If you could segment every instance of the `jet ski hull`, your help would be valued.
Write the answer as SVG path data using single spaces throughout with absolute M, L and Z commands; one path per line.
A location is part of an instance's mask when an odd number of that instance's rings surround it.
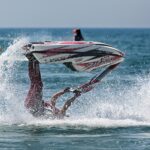
M 47 64 L 58 63 L 63 63 L 68 67 L 73 70 L 78 71 L 90 71 L 95 69 L 101 67 L 113 64 L 119 63 L 123 61 L 124 54 L 122 52 L 115 48 L 107 44 L 99 42 L 81 41 L 61 41 L 59 42 L 41 42 L 31 43 L 23 47 L 25 56 L 26 55 L 32 55 L 41 63 Z

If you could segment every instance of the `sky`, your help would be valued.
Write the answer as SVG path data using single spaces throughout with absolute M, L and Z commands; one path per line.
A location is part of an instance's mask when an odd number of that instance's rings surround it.
M 115 28 L 150 28 L 150 0 L 0 0 L 0 27 L 86 27 Z

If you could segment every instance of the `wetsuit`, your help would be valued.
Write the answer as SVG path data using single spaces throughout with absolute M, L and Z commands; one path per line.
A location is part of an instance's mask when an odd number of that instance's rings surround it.
M 42 91 L 43 89 L 43 85 L 41 77 L 40 69 L 39 64 L 39 62 L 35 60 L 31 61 L 29 60 L 28 68 L 29 70 L 29 76 L 31 84 L 30 87 L 29 91 L 27 95 L 27 97 L 25 101 L 25 106 L 33 116 L 37 117 L 46 116 L 46 115 L 48 116 L 49 115 L 45 113 L 48 107 L 49 109 L 50 107 L 53 118 L 63 118 L 66 114 L 66 112 L 68 108 L 71 104 L 79 95 L 79 93 L 75 93 L 75 94 L 73 97 L 66 101 L 66 102 L 62 108 L 63 109 L 60 109 L 56 108 L 56 102 L 58 98 L 59 97 L 64 94 L 64 93 L 69 92 L 69 88 L 67 88 L 53 95 L 50 101 L 48 102 L 44 102 L 42 99 L 42 95 L 43 95 Z
M 43 85 L 40 72 L 39 63 L 40 62 L 34 61 L 29 61 L 28 67 L 29 71 L 29 76 L 31 83 L 29 91 L 27 97 L 25 101 L 25 105 L 28 110 L 35 116 L 40 116 L 44 114 L 44 102 L 42 100 L 42 93 Z

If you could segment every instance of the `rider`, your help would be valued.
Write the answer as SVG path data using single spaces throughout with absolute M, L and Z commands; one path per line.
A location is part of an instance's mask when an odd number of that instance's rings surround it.
M 83 37 L 80 29 L 73 29 L 74 39 L 74 41 L 84 41 L 84 38 Z
M 80 96 L 80 92 L 76 91 L 74 92 L 74 96 L 65 102 L 64 106 L 60 109 L 56 108 L 56 106 L 55 105 L 58 98 L 59 97 L 65 93 L 70 91 L 68 90 L 71 88 L 67 88 L 53 95 L 50 101 L 48 102 L 44 102 L 42 98 L 42 94 L 43 85 L 42 81 L 41 76 L 39 65 L 39 62 L 33 58 L 35 57 L 31 55 L 28 55 L 27 57 L 29 60 L 28 68 L 29 70 L 29 76 L 31 83 L 29 91 L 27 97 L 25 101 L 25 106 L 33 116 L 38 117 L 44 116 L 47 108 L 50 108 L 52 113 L 54 117 L 59 118 L 63 118 L 66 114 L 66 112 L 69 107 L 74 100 L 79 96 Z
M 58 118 L 61 118 L 65 116 L 67 110 L 73 101 L 79 96 L 80 96 L 80 92 L 78 91 L 74 91 L 74 96 L 65 102 L 64 106 L 60 109 L 56 108 L 56 102 L 59 97 L 65 93 L 68 92 L 70 88 L 67 88 L 53 95 L 50 101 L 48 102 L 44 102 L 42 98 L 43 92 L 42 94 L 43 88 L 43 84 L 42 82 L 40 70 L 39 63 L 34 57 L 33 55 L 27 55 L 27 57 L 29 61 L 28 66 L 29 76 L 31 83 L 30 88 L 28 92 L 27 97 L 25 101 L 25 107 L 29 110 L 32 115 L 37 117 L 44 116 L 45 114 L 45 110 L 48 108 L 50 108 L 53 115 Z M 84 40 L 84 39 L 82 35 L 80 29 L 75 29 L 73 30 L 74 34 L 74 39 L 75 41 L 79 41 Z

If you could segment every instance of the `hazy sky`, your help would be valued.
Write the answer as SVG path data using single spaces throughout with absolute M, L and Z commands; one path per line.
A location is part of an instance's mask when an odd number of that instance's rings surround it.
M 0 0 L 0 27 L 150 27 L 150 0 Z

